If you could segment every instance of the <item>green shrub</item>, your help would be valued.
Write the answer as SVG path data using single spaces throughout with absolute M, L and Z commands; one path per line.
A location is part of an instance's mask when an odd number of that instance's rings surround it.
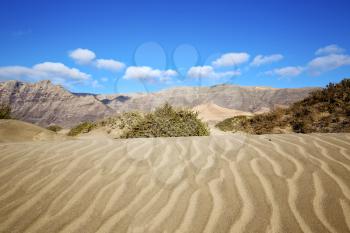
M 58 132 L 63 128 L 57 125 L 51 125 L 46 128 L 47 129 L 54 132 Z
M 68 133 L 68 136 L 75 136 L 82 133 L 87 133 L 89 132 L 97 126 L 96 123 L 88 122 L 84 122 L 80 124 L 79 124 L 71 129 Z
M 249 118 L 250 117 L 244 116 L 234 116 L 236 117 L 229 118 L 222 121 L 217 124 L 216 123 L 216 127 L 223 131 L 237 131 L 242 128 L 245 123 Z
M 143 118 L 142 114 L 138 112 L 125 112 L 113 117 L 110 117 L 101 121 L 97 123 L 99 127 L 100 126 L 106 126 L 112 129 L 116 129 L 127 130 L 131 129 L 134 125 L 138 124 Z
M 11 119 L 11 110 L 10 106 L 6 105 L 0 105 L 0 119 Z
M 291 124 L 293 131 L 297 133 L 305 133 L 307 132 L 305 128 L 306 128 L 306 126 L 305 122 L 304 122 L 300 120 L 294 120 L 296 121 L 292 121 Z
M 209 135 L 209 130 L 208 126 L 201 121 L 198 117 L 198 113 L 194 112 L 190 110 L 182 109 L 176 109 L 167 103 L 162 106 L 158 108 L 153 112 L 147 114 L 135 124 L 131 128 L 131 129 L 124 132 L 121 136 L 121 138 L 128 138 L 151 137 L 164 137 L 207 136 Z

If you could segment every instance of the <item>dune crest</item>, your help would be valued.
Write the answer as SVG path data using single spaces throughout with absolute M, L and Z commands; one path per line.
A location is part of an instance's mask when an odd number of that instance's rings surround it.
M 12 142 L 35 141 L 41 141 L 59 139 L 63 139 L 64 137 L 44 128 L 23 121 L 8 119 L 6 120 L 0 119 L 0 142 Z

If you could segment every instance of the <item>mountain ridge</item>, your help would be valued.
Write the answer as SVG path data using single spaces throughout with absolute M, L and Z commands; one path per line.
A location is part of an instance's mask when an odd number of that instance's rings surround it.
M 9 105 L 15 118 L 23 120 L 43 126 L 54 124 L 69 127 L 84 121 L 91 121 L 127 111 L 143 111 L 147 112 L 166 102 L 177 107 L 185 107 L 192 108 L 201 104 L 212 103 L 224 108 L 233 109 L 239 111 L 254 113 L 268 109 L 272 109 L 278 106 L 287 106 L 292 103 L 302 99 L 317 88 L 270 88 L 262 87 L 230 85 L 226 84 L 207 87 L 176 87 L 150 93 L 106 94 L 72 93 L 61 86 L 52 84 L 49 80 L 45 80 L 34 83 L 30 83 L 14 80 L 0 82 L 0 104 Z

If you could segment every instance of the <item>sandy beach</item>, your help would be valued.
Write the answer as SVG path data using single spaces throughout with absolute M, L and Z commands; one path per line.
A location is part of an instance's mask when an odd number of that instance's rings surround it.
M 59 139 L 0 142 L 0 232 L 85 232 L 179 232 L 248 232 L 350 232 L 350 134 L 319 134 L 303 135 L 299 134 L 254 136 L 241 134 L 229 134 L 204 137 L 138 139 L 115 140 L 100 136 L 71 139 Z M 7 135 L 1 134 L 2 139 Z

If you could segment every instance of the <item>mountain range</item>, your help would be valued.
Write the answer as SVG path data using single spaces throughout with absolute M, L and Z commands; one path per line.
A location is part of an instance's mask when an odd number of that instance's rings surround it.
M 251 114 L 265 112 L 280 106 L 284 107 L 304 98 L 312 91 L 316 89 L 311 87 L 303 88 L 280 88 L 264 87 L 242 86 L 225 84 L 206 87 L 176 87 L 155 92 L 147 93 L 115 94 L 101 94 L 73 93 L 59 85 L 55 85 L 47 80 L 41 81 L 34 83 L 29 83 L 13 80 L 0 82 L 0 105 L 10 105 L 12 111 L 12 115 L 16 118 L 43 126 L 54 124 L 65 127 L 69 127 L 84 121 L 92 121 L 123 112 L 136 110 L 145 112 L 149 111 L 166 102 L 178 107 L 186 107 L 206 111 L 202 108 L 208 105 L 212 110 L 213 106 L 245 112 Z

